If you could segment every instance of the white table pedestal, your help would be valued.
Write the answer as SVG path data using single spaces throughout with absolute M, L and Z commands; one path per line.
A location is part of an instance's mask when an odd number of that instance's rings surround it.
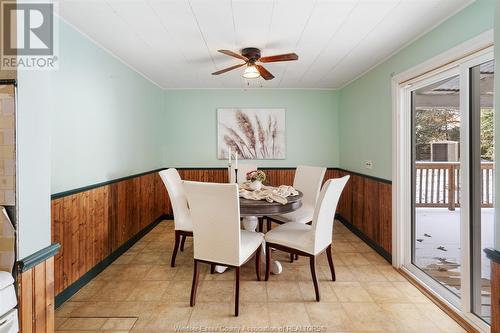
M 255 216 L 246 216 L 242 218 L 242 228 L 248 231 L 256 232 L 258 223 L 258 218 Z

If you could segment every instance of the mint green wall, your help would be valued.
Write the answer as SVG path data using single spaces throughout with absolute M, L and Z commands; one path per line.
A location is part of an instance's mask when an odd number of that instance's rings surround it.
M 259 166 L 267 166 L 289 167 L 301 164 L 306 164 L 328 166 L 338 166 L 339 157 L 338 134 L 338 93 L 334 91 L 292 90 L 216 90 L 209 89 L 205 90 L 173 90 L 165 91 L 165 116 L 164 125 L 165 135 L 168 139 L 164 148 L 164 160 L 166 165 L 173 166 L 202 167 L 218 167 L 226 165 L 226 161 L 217 160 L 216 155 L 217 115 L 216 109 L 220 107 L 281 107 L 286 108 L 286 138 L 287 148 L 285 160 L 270 160 L 256 161 Z
M 51 72 L 51 167 L 52 181 L 51 192 L 56 193 L 161 167 L 160 120 L 162 116 L 163 91 L 145 79 L 66 24 L 60 21 L 59 60 L 59 70 Z
M 495 0 L 478 0 L 383 63 L 346 87 L 340 90 L 339 122 L 340 144 L 340 167 L 391 180 L 392 146 L 392 115 L 391 74 L 401 72 L 427 60 L 483 32 L 493 28 Z M 373 169 L 369 170 L 364 167 L 364 160 L 373 160 Z

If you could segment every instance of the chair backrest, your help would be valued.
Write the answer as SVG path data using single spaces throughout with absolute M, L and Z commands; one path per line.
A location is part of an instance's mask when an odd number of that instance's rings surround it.
M 296 170 L 294 180 L 293 187 L 299 190 L 303 193 L 302 204 L 309 207 L 314 208 L 316 205 L 321 188 L 322 183 L 326 172 L 326 168 L 322 167 L 307 166 L 299 165 Z
M 168 192 L 172 207 L 174 216 L 174 222 L 176 230 L 184 230 L 188 231 L 192 230 L 192 224 L 188 205 L 187 200 L 183 186 L 182 181 L 178 172 L 174 167 L 169 169 L 160 171 L 159 174 L 163 181 L 165 185 Z
M 240 226 L 240 212 L 239 205 L 238 188 L 237 184 L 228 184 L 195 182 L 185 181 L 184 186 L 187 196 L 193 223 L 194 249 L 194 258 L 233 266 L 239 266 L 241 237 Z
M 246 174 L 251 171 L 256 170 L 257 170 L 257 165 L 243 163 L 239 163 L 238 167 L 237 182 L 239 184 L 243 184 L 246 180 Z M 235 180 L 235 172 L 234 163 L 233 165 L 232 163 L 229 178 L 229 182 L 234 184 Z
M 321 191 L 314 213 L 312 225 L 312 230 L 314 233 L 314 247 L 315 251 L 319 251 L 323 249 L 332 242 L 333 222 L 338 202 L 344 188 L 349 179 L 350 176 L 345 176 L 341 178 L 329 179 L 324 185 Z

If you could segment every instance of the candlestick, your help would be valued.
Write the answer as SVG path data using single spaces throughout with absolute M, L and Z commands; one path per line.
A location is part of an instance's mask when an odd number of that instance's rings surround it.
M 235 180 L 237 184 L 238 182 L 238 154 L 239 153 L 235 152 Z

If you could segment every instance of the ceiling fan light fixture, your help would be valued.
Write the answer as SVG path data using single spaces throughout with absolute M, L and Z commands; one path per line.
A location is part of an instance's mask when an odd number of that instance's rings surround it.
M 256 64 L 257 61 L 264 63 L 269 63 L 287 61 L 294 61 L 299 59 L 298 55 L 294 53 L 289 53 L 270 56 L 265 57 L 261 57 L 260 49 L 253 47 L 245 48 L 240 51 L 241 54 L 228 50 L 217 50 L 219 52 L 237 59 L 243 60 L 245 61 L 236 65 L 213 72 L 212 75 L 219 75 L 244 66 L 247 66 L 241 76 L 246 79 L 256 79 L 261 77 L 265 80 L 271 80 L 275 77 L 265 67 L 259 64 Z
M 244 71 L 242 75 L 244 78 L 249 79 L 255 79 L 260 77 L 261 76 L 257 68 L 253 65 L 248 65 L 246 69 Z

